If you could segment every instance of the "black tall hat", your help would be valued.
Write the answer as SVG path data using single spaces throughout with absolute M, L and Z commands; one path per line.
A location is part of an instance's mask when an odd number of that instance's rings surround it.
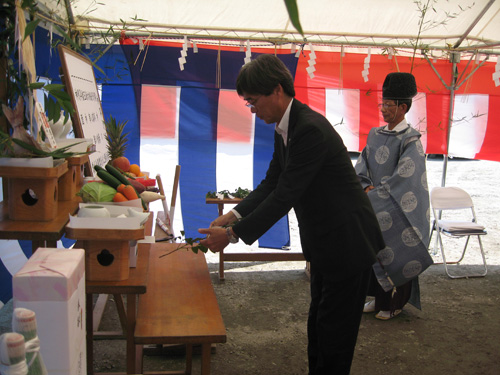
M 411 99 L 417 95 L 417 89 L 416 82 L 414 76 L 410 73 L 398 72 L 393 73 L 389 73 L 384 81 L 382 91 L 383 95 L 383 99 L 394 100 L 404 100 Z

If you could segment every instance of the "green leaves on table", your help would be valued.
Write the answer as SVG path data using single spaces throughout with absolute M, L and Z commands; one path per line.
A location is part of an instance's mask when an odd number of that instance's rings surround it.
M 181 230 L 181 236 L 175 237 L 173 241 L 182 241 L 177 248 L 167 253 L 160 256 L 160 258 L 171 254 L 177 251 L 184 249 L 189 250 L 196 254 L 200 251 L 206 254 L 209 249 L 205 246 L 200 244 L 199 241 L 206 239 L 204 238 L 185 238 L 185 232 Z
M 211 198 L 215 199 L 218 198 L 218 194 L 224 196 L 224 198 L 230 198 L 230 197 L 243 199 L 250 194 L 251 190 L 239 187 L 233 192 L 231 192 L 227 190 L 223 190 L 218 192 L 210 191 L 206 194 L 206 198 Z

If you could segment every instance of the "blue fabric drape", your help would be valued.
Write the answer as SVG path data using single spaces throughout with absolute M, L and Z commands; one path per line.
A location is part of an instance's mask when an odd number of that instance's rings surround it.
M 254 147 L 254 171 L 254 189 L 264 178 L 272 157 L 274 145 L 274 127 L 264 122 L 256 117 L 255 122 Z M 259 246 L 267 248 L 281 248 L 290 246 L 290 237 L 289 232 L 288 215 L 281 219 L 268 231 L 259 239 Z
M 195 238 L 199 237 L 198 228 L 207 228 L 212 220 L 217 216 L 216 205 L 206 205 L 205 200 L 206 192 L 216 190 L 216 128 L 217 122 L 218 90 L 198 88 L 183 88 L 181 92 L 179 116 L 179 163 L 182 167 L 182 172 L 180 176 L 180 190 L 185 237 Z
M 133 84 L 132 76 L 130 72 L 129 63 L 120 46 L 113 46 L 97 61 L 97 65 L 103 70 L 104 74 L 94 68 L 97 83 L 101 85 L 102 91 L 101 104 L 105 120 L 112 116 L 121 122 L 128 121 L 123 132 L 128 133 L 127 148 L 125 154 L 132 164 L 140 164 L 140 127 L 139 112 L 140 106 L 137 106 L 136 99 L 136 88 L 141 88 Z
M 182 167 L 179 185 L 182 207 L 183 225 L 186 237 L 195 238 L 199 236 L 197 229 L 201 227 L 207 227 L 217 214 L 216 205 L 205 205 L 205 196 L 207 192 L 216 190 L 216 172 L 218 84 L 223 89 L 235 89 L 236 78 L 243 63 L 244 52 L 219 51 L 200 48 L 196 54 L 189 48 L 183 71 L 179 67 L 180 48 L 173 47 L 151 46 L 147 49 L 147 54 L 136 45 L 122 45 L 123 53 L 131 63 L 130 69 L 138 110 L 140 106 L 141 85 L 145 84 L 181 86 L 179 117 L 179 163 Z M 256 120 L 254 159 L 254 180 L 257 185 L 264 177 L 272 156 L 274 127 Z M 284 217 L 259 240 L 259 246 L 280 249 L 290 245 L 288 218 Z M 293 55 L 278 55 L 295 76 L 298 59 Z M 220 67 L 220 82 L 217 82 L 217 72 Z

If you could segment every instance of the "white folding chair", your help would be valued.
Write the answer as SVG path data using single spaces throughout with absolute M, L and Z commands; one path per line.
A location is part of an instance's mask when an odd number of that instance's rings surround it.
M 487 266 L 481 238 L 482 236 L 487 234 L 484 226 L 478 224 L 472 200 L 469 194 L 461 188 L 455 187 L 434 187 L 431 192 L 430 197 L 434 220 L 431 234 L 436 231 L 446 273 L 451 278 L 484 277 L 487 273 Z M 477 237 L 485 271 L 475 274 L 450 274 L 448 268 L 448 264 L 459 264 L 464 258 L 465 253 L 469 244 L 469 240 L 471 236 Z M 446 260 L 442 234 L 455 239 L 466 237 L 465 245 L 459 260 L 450 262 Z M 457 218 L 459 214 L 456 212 L 460 209 L 460 220 L 444 220 L 442 216 L 444 210 L 453 210 Z M 463 219 L 464 213 L 468 215 L 472 214 L 472 220 Z M 446 213 L 446 219 L 450 218 L 450 213 Z

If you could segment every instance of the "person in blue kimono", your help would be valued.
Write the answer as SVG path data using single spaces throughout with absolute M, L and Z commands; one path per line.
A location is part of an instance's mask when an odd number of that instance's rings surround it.
M 398 252 L 415 252 L 417 248 L 426 252 L 429 239 L 430 222 L 429 217 L 430 208 L 426 172 L 426 159 L 424 150 L 420 140 L 421 134 L 407 123 L 405 115 L 411 108 L 413 98 L 417 93 L 416 81 L 411 73 L 388 73 L 383 85 L 382 102 L 379 106 L 383 118 L 387 125 L 382 127 L 372 128 L 369 133 L 366 146 L 363 150 L 355 166 L 356 172 L 363 188 L 367 194 L 376 213 L 387 247 L 380 254 L 388 253 L 392 257 Z M 365 303 L 364 312 L 376 312 L 376 318 L 383 320 L 391 319 L 399 314 L 407 302 L 420 309 L 420 298 L 418 276 L 395 288 L 393 281 L 385 275 L 379 263 L 375 263 L 368 294 L 376 298 Z

